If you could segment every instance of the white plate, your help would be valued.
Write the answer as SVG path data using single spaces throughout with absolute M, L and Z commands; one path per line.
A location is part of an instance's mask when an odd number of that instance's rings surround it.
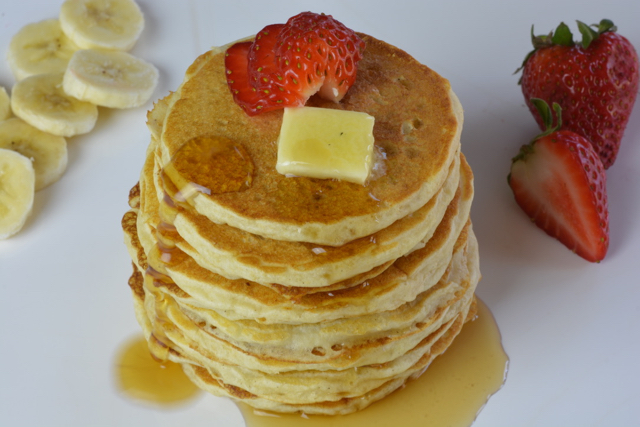
M 606 260 L 597 265 L 586 262 L 530 224 L 514 202 L 506 181 L 510 159 L 538 131 L 524 103 L 514 72 L 530 48 L 529 32 L 534 23 L 537 35 L 552 30 L 562 19 L 575 29 L 575 18 L 590 23 L 609 17 L 635 46 L 640 48 L 640 2 L 594 0 L 518 2 L 509 1 L 419 2 L 413 0 L 296 2 L 272 1 L 140 0 L 148 23 L 133 53 L 157 64 L 162 76 L 154 100 L 176 88 L 189 64 L 208 47 L 233 41 L 304 10 L 329 13 L 352 28 L 370 34 L 401 47 L 450 80 L 465 109 L 463 148 L 475 173 L 477 190 L 472 215 L 481 248 L 483 278 L 478 292 L 496 316 L 511 363 L 506 385 L 481 412 L 475 426 L 631 426 L 640 420 L 638 384 L 640 377 L 640 219 L 640 102 L 635 106 L 617 163 L 607 172 L 612 244 Z M 243 426 L 243 422 L 233 403 L 208 396 L 179 409 L 161 411 L 134 404 L 117 394 L 113 380 L 113 361 L 119 346 L 138 331 L 126 282 L 131 269 L 120 230 L 120 218 L 127 208 L 127 191 L 136 182 L 149 138 L 144 116 L 151 103 L 142 108 L 122 111 L 102 110 L 95 131 L 69 140 L 69 167 L 62 180 L 37 194 L 34 213 L 20 234 L 0 244 L 0 424 L 9 426 L 192 425 Z M 0 8 L 0 50 L 6 51 L 11 36 L 25 24 L 57 16 L 60 1 L 5 1 Z M 0 84 L 10 88 L 14 80 L 5 61 L 0 62 Z

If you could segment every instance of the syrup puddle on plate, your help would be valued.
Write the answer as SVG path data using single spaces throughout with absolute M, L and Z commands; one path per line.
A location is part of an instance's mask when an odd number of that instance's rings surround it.
M 200 389 L 192 383 L 184 373 L 180 365 L 169 361 L 159 362 L 152 358 L 146 340 L 141 336 L 126 343 L 117 357 L 115 368 L 116 383 L 119 390 L 127 397 L 137 401 L 163 406 L 179 405 L 191 400 L 201 393 Z
M 478 298 L 478 314 L 475 320 L 466 324 L 459 335 L 443 355 L 436 358 L 418 380 L 411 381 L 404 387 L 361 411 L 345 416 L 318 416 L 267 414 L 243 404 L 238 405 L 248 427 L 421 427 L 432 426 L 469 427 L 489 398 L 501 388 L 505 381 L 508 367 L 508 358 L 501 344 L 500 332 L 488 307 Z M 197 395 L 199 391 L 188 379 L 178 364 L 170 362 L 159 362 L 151 357 L 145 339 L 139 338 L 125 346 L 116 363 L 116 380 L 121 391 L 128 397 L 166 406 L 187 401 Z

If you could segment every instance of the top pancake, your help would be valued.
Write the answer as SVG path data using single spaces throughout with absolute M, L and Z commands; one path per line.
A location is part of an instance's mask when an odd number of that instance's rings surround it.
M 458 150 L 462 123 L 462 109 L 447 80 L 399 49 L 366 35 L 361 35 L 367 45 L 364 57 L 358 64 L 358 78 L 341 103 L 328 102 L 312 96 L 307 105 L 328 108 L 362 111 L 375 117 L 374 135 L 379 167 L 383 172 L 377 174 L 364 186 L 344 181 L 282 176 L 275 169 L 278 139 L 282 118 L 282 109 L 251 117 L 245 114 L 233 100 L 226 83 L 223 53 L 213 50 L 202 55 L 189 69 L 181 87 L 170 100 L 160 139 L 160 166 L 167 166 L 175 154 L 191 139 L 204 136 L 229 141 L 244 154 L 251 167 L 250 183 L 238 190 L 219 193 L 214 189 L 210 195 L 199 192 L 190 201 L 198 212 L 216 223 L 225 223 L 245 231 L 272 239 L 332 245 L 339 245 L 376 232 L 425 205 L 442 186 Z M 178 172 L 184 179 L 199 184 L 192 172 L 200 170 L 197 165 Z

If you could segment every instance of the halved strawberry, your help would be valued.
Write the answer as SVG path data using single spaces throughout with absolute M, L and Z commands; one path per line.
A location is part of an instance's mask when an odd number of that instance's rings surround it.
M 274 24 L 266 27 L 257 34 L 248 55 L 248 71 L 251 85 L 257 90 L 260 101 L 258 105 L 259 112 L 264 112 L 280 108 L 284 105 L 289 106 L 303 106 L 306 100 L 303 96 L 287 87 L 283 74 L 277 65 L 276 46 L 278 36 L 285 24 Z
M 250 83 L 248 71 L 248 55 L 253 42 L 236 43 L 227 49 L 225 56 L 225 66 L 227 83 L 229 88 L 236 103 L 242 107 L 246 111 L 255 109 L 258 103 L 260 98 L 257 94 L 257 92 Z
M 361 59 L 365 44 L 354 32 L 328 15 L 304 12 L 288 20 L 286 24 L 275 24 L 266 27 L 258 33 L 255 40 L 248 49 L 243 42 L 228 49 L 225 63 L 228 84 L 236 102 L 250 115 L 288 106 L 303 106 L 308 98 L 317 92 L 324 98 L 339 102 L 356 79 L 357 62 Z M 244 52 L 249 56 L 246 61 L 238 57 Z
M 561 110 L 559 104 L 553 104 L 558 118 L 558 126 L 551 128 L 552 118 L 548 103 L 535 98 L 532 103 L 538 107 L 548 129 L 528 145 L 523 146 L 520 152 L 513 160 L 508 181 L 518 204 L 537 226 L 582 257 L 592 262 L 598 262 L 604 258 L 608 250 L 609 238 L 608 212 L 605 171 L 602 163 L 589 141 L 583 137 L 571 131 L 557 130 L 561 125 Z
M 366 44 L 354 32 L 329 15 L 305 12 L 290 18 L 278 37 L 278 46 L 276 51 L 280 62 L 280 68 L 285 70 L 285 78 L 301 93 L 307 98 L 319 91 L 321 98 L 339 102 L 356 79 L 357 63 L 361 58 Z
M 299 95 L 288 90 L 280 89 L 274 85 L 272 79 L 269 83 L 257 84 L 257 80 L 265 78 L 275 71 L 273 66 L 265 70 L 259 75 L 249 73 L 252 56 L 256 62 L 262 57 L 256 52 L 269 52 L 269 49 L 260 49 L 258 44 L 258 48 L 254 49 L 258 40 L 255 42 L 241 42 L 233 45 L 227 49 L 225 59 L 226 76 L 228 85 L 235 101 L 247 114 L 252 115 L 288 106 L 300 106 L 304 104 Z

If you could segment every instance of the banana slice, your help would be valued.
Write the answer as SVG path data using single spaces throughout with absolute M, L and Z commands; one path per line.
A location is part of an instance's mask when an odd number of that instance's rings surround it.
M 43 74 L 32 76 L 20 81 L 12 88 L 11 106 L 14 114 L 33 126 L 44 132 L 67 137 L 88 132 L 93 128 L 98 116 L 97 106 L 77 99 L 65 93 L 62 86 L 63 74 L 57 73 L 53 74 Z
M 35 190 L 37 191 L 51 184 L 59 179 L 66 169 L 68 160 L 67 145 L 65 138 L 40 131 L 18 118 L 11 118 L 0 123 L 0 148 L 13 150 L 32 160 L 35 173 Z
M 0 239 L 6 239 L 19 231 L 23 226 L 33 206 L 34 194 L 35 174 L 34 169 L 30 160 L 24 156 L 12 150 L 0 149 Z
M 122 50 L 128 50 L 133 47 L 144 27 L 144 17 L 138 5 L 133 0 L 67 0 L 62 4 L 59 17 L 62 29 L 68 37 L 83 49 L 100 48 Z
M 116 108 L 127 108 L 140 106 L 147 102 L 151 96 L 158 82 L 158 71 L 155 66 L 141 59 L 124 52 L 93 49 L 77 51 L 72 57 L 64 75 L 63 84 L 64 91 L 75 98 L 105 107 Z
M 7 119 L 11 116 L 11 112 L 10 99 L 4 87 L 0 86 L 0 121 Z
M 26 25 L 15 34 L 11 40 L 7 55 L 7 61 L 17 81 L 21 80 L 32 75 L 48 73 L 64 72 L 71 55 L 80 48 L 63 33 L 58 19 L 51 19 Z

